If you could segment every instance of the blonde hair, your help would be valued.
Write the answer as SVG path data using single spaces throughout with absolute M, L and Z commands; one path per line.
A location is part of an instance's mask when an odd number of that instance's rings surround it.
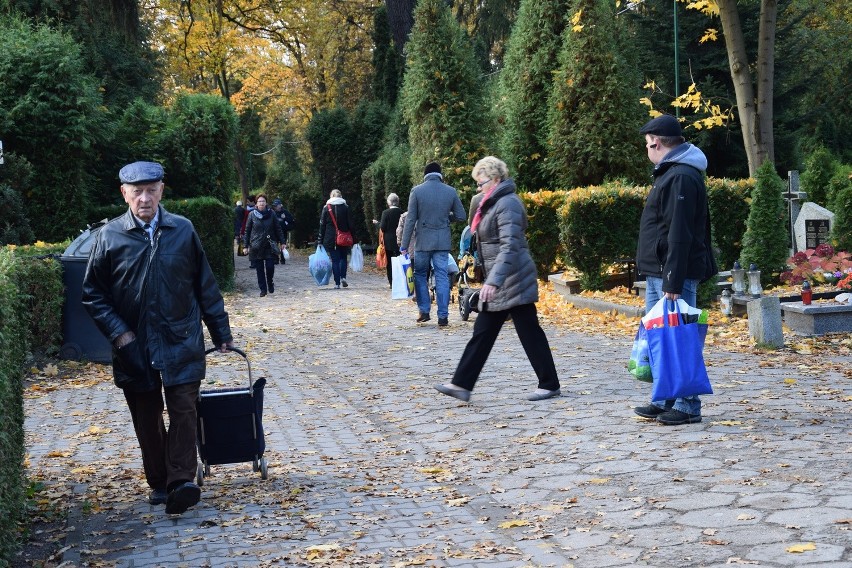
M 330 197 L 338 197 L 342 198 L 342 194 L 340 190 L 338 189 L 333 189 L 330 194 Z
M 493 156 L 488 156 L 479 160 L 473 168 L 471 173 L 472 179 L 477 180 L 478 176 L 482 174 L 487 175 L 489 179 L 505 180 L 508 176 L 508 169 L 506 163 Z

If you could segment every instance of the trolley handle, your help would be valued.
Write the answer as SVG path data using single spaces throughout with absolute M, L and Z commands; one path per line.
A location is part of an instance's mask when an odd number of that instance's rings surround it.
M 233 346 L 226 347 L 228 351 L 235 352 L 242 356 L 246 362 L 248 373 L 248 390 L 252 392 L 253 385 L 251 373 L 251 367 L 250 362 L 245 352 Z M 211 353 L 219 351 L 221 349 L 218 347 L 213 347 L 205 351 L 205 357 Z

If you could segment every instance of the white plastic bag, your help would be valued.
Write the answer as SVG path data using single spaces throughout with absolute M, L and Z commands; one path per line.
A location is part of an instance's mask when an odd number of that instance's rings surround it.
M 363 253 L 360 244 L 355 243 L 351 250 L 349 266 L 355 272 L 360 272 L 363 270 L 364 260 Z
M 290 259 L 290 255 L 288 250 L 285 246 L 282 250 L 282 254 L 283 258 L 285 261 Z
M 457 274 L 459 271 L 459 267 L 456 261 L 451 253 L 448 253 L 448 266 L 447 270 L 448 274 Z
M 707 314 L 705 310 L 689 306 L 686 301 L 681 298 L 677 299 L 677 308 L 673 304 L 666 310 L 665 304 L 666 300 L 663 296 L 641 320 L 646 329 L 651 329 L 664 326 L 664 312 L 668 312 L 669 325 L 678 325 L 678 310 L 685 320 L 685 323 L 707 323 Z
M 392 266 L 392 299 L 406 299 L 411 297 L 414 293 L 414 283 L 413 270 L 409 255 L 396 256 L 391 258 Z
M 315 254 L 309 255 L 309 269 L 311 274 L 319 286 L 328 285 L 332 271 L 331 266 L 331 261 L 329 256 L 322 245 L 317 247 Z

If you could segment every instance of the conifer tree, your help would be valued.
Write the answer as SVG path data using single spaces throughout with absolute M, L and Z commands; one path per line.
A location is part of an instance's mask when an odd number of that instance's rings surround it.
M 517 21 L 510 37 L 506 51 L 505 66 L 500 75 L 501 110 L 504 120 L 501 136 L 501 154 L 508 164 L 519 187 L 532 191 L 548 187 L 550 182 L 544 167 L 547 144 L 547 114 L 548 102 L 553 84 L 553 72 L 556 68 L 561 36 L 565 25 L 565 19 L 559 15 L 568 13 L 569 0 L 522 0 Z
M 785 225 L 786 215 L 785 206 L 782 194 L 785 189 L 785 184 L 778 175 L 772 162 L 767 160 L 757 171 L 743 243 L 740 262 L 745 268 L 754 263 L 761 271 L 761 278 L 765 284 L 772 281 L 771 275 L 783 269 L 789 253 L 789 236 Z
M 562 35 L 562 44 L 548 111 L 549 141 L 546 163 L 553 180 L 564 188 L 596 184 L 619 176 L 638 182 L 646 172 L 645 157 L 638 134 L 644 115 L 639 103 L 641 82 L 626 52 L 630 42 L 621 41 L 621 21 L 615 17 L 614 3 L 595 0 L 577 0 Z
M 406 46 L 407 64 L 400 101 L 404 119 L 407 123 L 411 148 L 412 179 L 421 180 L 424 164 L 435 160 L 442 165 L 445 182 L 459 189 L 463 202 L 472 195 L 472 184 L 469 177 L 470 169 L 477 160 L 485 155 L 484 133 L 487 129 L 488 114 L 484 101 L 481 76 L 476 63 L 471 42 L 452 15 L 444 0 L 420 0 L 415 11 L 415 22 L 409 41 Z

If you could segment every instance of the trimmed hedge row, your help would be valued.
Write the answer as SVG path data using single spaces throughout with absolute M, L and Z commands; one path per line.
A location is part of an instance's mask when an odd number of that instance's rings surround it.
M 527 210 L 529 221 L 527 233 L 530 249 L 541 279 L 545 279 L 549 273 L 569 266 L 580 272 L 581 286 L 586 289 L 598 289 L 603 283 L 607 267 L 623 258 L 634 258 L 636 250 L 641 213 L 650 188 L 625 185 L 619 181 L 603 185 L 564 191 L 544 191 L 519 194 Z M 714 245 L 720 270 L 728 270 L 740 256 L 754 179 L 734 180 L 707 178 L 707 185 Z

